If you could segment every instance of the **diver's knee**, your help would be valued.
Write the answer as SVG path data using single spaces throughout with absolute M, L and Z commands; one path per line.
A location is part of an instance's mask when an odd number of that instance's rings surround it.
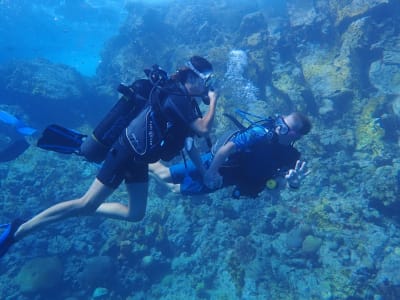
M 145 211 L 136 211 L 131 213 L 130 213 L 128 217 L 128 221 L 131 222 L 138 222 L 143 220 L 145 215 Z
M 91 201 L 85 196 L 84 196 L 79 199 L 78 198 L 77 209 L 81 215 L 90 215 L 95 213 L 99 205 L 96 204 Z

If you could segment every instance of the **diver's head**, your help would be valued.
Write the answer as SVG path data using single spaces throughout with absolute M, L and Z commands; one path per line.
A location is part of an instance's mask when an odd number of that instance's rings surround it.
M 206 95 L 210 87 L 209 86 L 210 80 L 212 76 L 213 70 L 212 66 L 210 62 L 204 58 L 199 56 L 194 56 L 184 65 L 186 66 L 182 68 L 175 74 L 175 78 L 183 84 L 184 84 L 188 91 L 190 95 L 197 96 L 201 96 Z
M 275 133 L 277 134 L 279 143 L 286 144 L 290 144 L 301 138 L 303 136 L 307 134 L 311 129 L 311 123 L 308 117 L 299 112 L 294 112 L 290 114 L 283 116 L 278 116 L 275 120 Z
M 211 78 L 213 73 L 213 68 L 210 62 L 204 58 L 199 56 L 194 56 L 190 58 L 190 59 L 186 64 L 187 67 L 200 78 L 203 80 L 205 85 L 207 85 L 207 81 L 208 83 Z

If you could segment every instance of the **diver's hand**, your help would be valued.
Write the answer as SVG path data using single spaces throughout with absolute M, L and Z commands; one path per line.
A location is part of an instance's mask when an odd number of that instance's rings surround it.
M 214 90 L 209 90 L 208 92 L 208 96 L 210 100 L 210 104 L 213 103 L 215 103 L 217 101 L 218 95 L 216 91 Z
M 295 168 L 289 170 L 285 177 L 289 186 L 292 188 L 299 188 L 302 180 L 311 172 L 306 168 L 306 163 L 307 162 L 298 160 L 296 163 Z
M 223 183 L 223 177 L 217 172 L 215 172 L 208 170 L 204 173 L 203 181 L 206 187 L 212 190 L 213 190 L 217 189 L 221 187 Z

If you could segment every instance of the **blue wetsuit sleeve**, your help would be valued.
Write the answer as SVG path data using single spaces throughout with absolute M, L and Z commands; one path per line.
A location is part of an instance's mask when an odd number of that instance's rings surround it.
M 241 151 L 245 151 L 262 139 L 267 135 L 267 132 L 265 128 L 261 126 L 254 126 L 236 135 L 231 141 L 235 144 L 236 148 L 236 151 L 240 152 Z

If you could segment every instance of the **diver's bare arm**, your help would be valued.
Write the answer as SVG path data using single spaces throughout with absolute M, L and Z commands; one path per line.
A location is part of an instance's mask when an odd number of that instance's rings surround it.
M 194 131 L 199 135 L 201 136 L 205 136 L 209 134 L 211 130 L 213 123 L 215 115 L 216 110 L 217 98 L 218 98 L 216 92 L 212 91 L 209 91 L 208 95 L 210 99 L 210 102 L 208 111 L 202 118 L 198 118 L 197 120 L 193 122 L 191 126 Z
M 233 142 L 229 141 L 217 151 L 209 168 L 206 172 L 204 176 L 204 184 L 208 187 L 212 189 L 218 188 L 221 187 L 223 181 L 221 176 L 218 171 L 219 169 L 229 156 L 231 154 L 235 152 L 236 150 L 236 146 Z

